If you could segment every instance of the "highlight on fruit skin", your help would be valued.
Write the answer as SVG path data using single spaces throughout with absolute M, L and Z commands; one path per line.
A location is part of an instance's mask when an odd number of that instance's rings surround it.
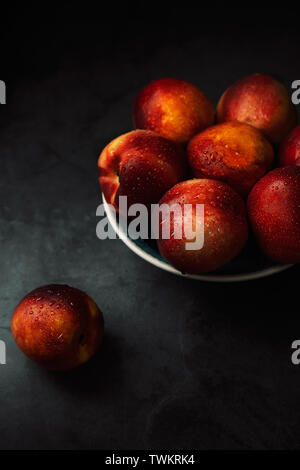
M 249 220 L 258 243 L 264 253 L 271 259 L 276 262 L 284 264 L 292 264 L 300 262 L 300 167 L 296 166 L 286 166 L 288 167 L 277 168 L 270 172 L 257 182 L 250 193 L 247 201 Z
M 193 138 L 190 142 L 187 150 L 189 162 L 194 175 L 199 178 L 209 178 L 221 180 L 227 183 L 243 196 L 247 195 L 254 184 L 260 178 L 271 168 L 274 158 L 274 152 L 272 146 L 258 130 L 247 124 L 235 121 L 220 124 L 210 127 Z
M 186 177 L 187 171 L 187 158 L 183 147 L 151 131 L 141 130 L 135 130 L 118 137 L 108 144 L 102 152 L 98 160 L 98 167 L 99 181 L 106 201 L 118 210 L 120 196 L 127 196 L 127 206 L 137 203 L 145 204 L 147 207 L 157 202 L 168 189 Z
M 300 124 L 292 131 L 282 143 L 279 152 L 279 165 L 284 166 L 295 165 L 300 166 Z
M 164 195 L 159 204 L 167 204 L 170 208 L 175 204 L 179 204 L 182 208 L 182 214 L 184 214 L 184 204 L 191 204 L 193 208 L 192 220 L 193 230 L 198 230 L 201 225 L 204 231 L 204 243 L 202 248 L 198 250 L 186 250 L 187 239 L 182 228 L 183 236 L 180 240 L 175 238 L 175 230 L 176 224 L 184 225 L 184 216 L 171 211 L 171 217 L 160 221 L 161 232 L 158 242 L 158 247 L 161 254 L 170 264 L 183 273 L 200 274 L 218 269 L 237 256 L 244 246 L 248 237 L 248 227 L 245 204 L 239 194 L 227 184 L 219 181 L 208 179 L 192 179 L 177 184 Z M 196 204 L 204 204 L 204 228 L 203 221 L 199 220 L 196 210 Z M 164 239 L 162 235 L 162 224 L 167 224 L 171 235 L 169 239 Z
M 15 309 L 11 323 L 12 333 L 17 344 L 20 348 L 29 358 L 50 370 L 64 370 L 71 369 L 88 361 L 95 353 L 101 345 L 104 331 L 104 324 L 103 315 L 94 301 L 85 293 L 78 289 L 65 285 L 54 284 L 40 287 L 27 294 Z
M 163 78 L 154 81 L 147 85 L 138 95 L 135 100 L 133 107 L 133 119 L 135 128 L 140 129 L 146 129 L 154 131 L 165 137 L 180 143 L 186 143 L 196 134 L 207 127 L 213 124 L 215 119 L 213 106 L 208 98 L 199 88 L 192 84 L 183 80 L 172 78 Z
M 269 75 L 259 73 L 255 73 L 239 80 L 232 85 L 224 92 L 219 101 L 216 114 L 218 123 L 235 120 L 249 124 L 257 128 L 274 144 L 279 144 L 297 124 L 298 120 L 296 109 L 292 102 L 288 92 L 284 85 Z

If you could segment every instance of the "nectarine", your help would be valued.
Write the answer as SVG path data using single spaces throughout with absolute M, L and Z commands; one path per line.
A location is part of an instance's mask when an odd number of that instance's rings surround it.
M 203 177 L 221 180 L 226 182 L 234 188 L 242 195 L 246 195 L 257 180 L 262 177 L 267 170 L 271 167 L 274 157 L 274 153 L 271 145 L 258 130 L 251 126 L 240 122 L 227 122 L 209 128 L 199 134 L 192 139 L 188 146 L 188 156 L 191 167 L 195 176 L 199 178 Z
M 99 181 L 107 202 L 113 205 L 118 211 L 118 201 L 120 196 L 127 196 L 127 204 L 141 203 L 147 206 L 158 202 L 164 193 L 175 184 L 185 178 L 187 167 L 187 160 L 185 152 L 181 145 L 175 143 L 151 131 L 137 130 L 123 135 L 115 139 L 105 147 L 100 156 L 98 162 Z
M 281 168 L 277 168 L 266 175 L 254 186 L 248 198 L 248 214 L 254 233 L 263 252 L 273 260 L 280 263 L 296 263 L 300 262 L 300 168 L 297 166 L 289 166 Z
M 280 143 L 297 123 L 297 115 L 296 110 L 284 85 L 272 77 L 265 74 L 256 73 L 243 78 L 232 85 L 225 91 L 221 97 L 217 106 L 217 122 L 232 121 L 236 120 L 242 122 L 252 125 L 264 133 L 264 134 L 272 143 L 276 144 Z
M 133 110 L 133 117 L 135 128 L 148 129 L 156 132 L 165 137 L 178 142 L 185 143 L 192 137 L 199 132 L 214 123 L 214 110 L 212 104 L 204 93 L 198 88 L 192 84 L 183 80 L 171 78 L 157 79 L 145 87 L 138 95 L 134 103 Z
M 282 143 L 279 153 L 279 165 L 282 166 L 296 165 L 300 166 L 300 126 L 297 126 L 287 137 Z
M 167 204 L 170 208 L 176 204 L 182 206 L 182 216 L 174 210 L 169 218 L 161 219 L 161 230 L 163 224 L 169 224 L 170 238 L 163 238 L 161 231 L 158 246 L 161 254 L 169 263 L 182 272 L 187 273 L 198 274 L 218 269 L 237 255 L 241 250 L 246 242 L 248 234 L 248 228 L 245 205 L 241 197 L 228 185 L 219 181 L 208 179 L 194 179 L 179 183 L 169 190 L 160 201 L 160 206 Z M 202 248 L 197 250 L 186 249 L 187 238 L 183 229 L 181 239 L 175 237 L 175 228 L 177 224 L 184 224 L 184 206 L 191 203 L 193 209 L 192 214 L 192 221 L 193 229 L 196 233 L 200 229 L 204 230 L 204 243 Z M 198 219 L 196 208 L 197 204 L 204 204 L 204 228 L 203 221 Z
M 30 358 L 45 367 L 52 370 L 63 370 L 73 368 L 89 360 L 99 347 L 102 341 L 104 325 L 103 317 L 101 312 L 93 300 L 84 292 L 66 285 L 49 285 L 38 288 L 26 295 L 16 308 L 11 321 L 11 329 L 16 342 L 22 351 Z

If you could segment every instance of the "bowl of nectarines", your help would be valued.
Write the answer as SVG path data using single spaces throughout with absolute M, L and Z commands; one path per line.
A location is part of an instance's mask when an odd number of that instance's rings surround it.
M 156 80 L 145 87 L 137 96 L 133 105 L 133 121 L 135 129 L 112 140 L 102 151 L 98 160 L 98 172 L 106 215 L 113 229 L 129 248 L 151 264 L 175 274 L 201 280 L 214 281 L 237 281 L 254 279 L 279 272 L 300 261 L 300 132 L 297 123 L 297 112 L 284 85 L 266 74 L 253 74 L 234 83 L 221 95 L 215 115 L 213 106 L 206 94 L 196 86 L 183 80 L 168 78 Z M 133 214 L 141 213 L 144 207 L 147 213 L 137 221 L 132 221 Z M 158 216 L 155 228 L 153 215 L 154 211 Z M 132 226 L 140 230 L 132 232 Z M 141 231 L 141 220 L 145 224 Z

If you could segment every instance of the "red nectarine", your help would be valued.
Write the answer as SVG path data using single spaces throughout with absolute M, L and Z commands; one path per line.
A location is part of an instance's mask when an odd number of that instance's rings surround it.
M 240 122 L 229 122 L 210 127 L 193 138 L 188 145 L 188 156 L 191 167 L 195 176 L 199 178 L 203 177 L 221 180 L 226 182 L 234 188 L 242 195 L 247 195 L 254 183 L 271 167 L 274 157 L 274 153 L 271 145 L 258 130 L 251 126 Z
M 71 369 L 89 360 L 99 347 L 102 341 L 104 325 L 102 313 L 92 299 L 82 291 L 65 285 L 49 285 L 38 288 L 26 295 L 16 308 L 11 321 L 11 329 L 16 342 L 22 351 L 31 359 L 51 370 L 60 370 Z
M 169 190 L 160 201 L 160 206 L 167 204 L 170 208 L 178 203 L 182 208 L 182 216 L 176 212 L 171 212 L 171 217 L 161 220 L 161 230 L 163 224 L 169 224 L 170 238 L 163 238 L 161 231 L 158 246 L 161 254 L 169 263 L 182 272 L 197 274 L 214 270 L 222 266 L 236 256 L 241 250 L 246 242 L 248 234 L 248 228 L 245 205 L 241 197 L 229 186 L 223 182 L 207 179 L 194 179 L 179 183 Z M 193 209 L 192 216 L 192 225 L 195 232 L 201 228 L 204 232 L 204 243 L 202 248 L 197 250 L 186 249 L 187 238 L 182 230 L 182 239 L 175 238 L 175 228 L 177 224 L 181 225 L 185 224 L 184 215 L 184 208 L 186 204 L 191 204 Z M 204 204 L 204 228 L 203 221 L 198 219 L 196 208 L 197 204 Z
M 297 123 L 297 117 L 296 110 L 284 85 L 269 75 L 257 73 L 241 79 L 229 87 L 221 97 L 217 107 L 217 122 L 232 121 L 236 120 L 250 124 L 262 131 L 267 138 L 274 144 L 280 143 Z
M 175 184 L 185 178 L 187 167 L 186 155 L 182 146 L 163 137 L 151 131 L 137 130 L 123 135 L 115 139 L 105 147 L 100 156 L 98 162 L 99 181 L 106 200 L 118 210 L 118 200 L 120 196 L 127 196 L 127 204 L 141 203 L 147 206 L 158 202 L 164 193 Z
M 279 155 L 279 165 L 282 166 L 296 165 L 300 166 L 300 126 L 297 126 L 287 137 L 283 142 L 280 148 Z
M 199 132 L 214 123 L 214 110 L 212 104 L 204 93 L 197 87 L 186 81 L 172 78 L 157 79 L 144 88 L 139 94 L 134 102 L 133 111 L 133 117 L 135 128 L 148 129 L 156 132 L 165 137 L 178 142 L 185 143 L 192 137 Z
M 248 213 L 251 224 L 259 244 L 264 252 L 273 260 L 280 263 L 296 263 L 300 262 L 300 168 L 297 166 L 288 166 L 281 168 L 277 168 L 266 175 L 254 186 L 248 198 Z

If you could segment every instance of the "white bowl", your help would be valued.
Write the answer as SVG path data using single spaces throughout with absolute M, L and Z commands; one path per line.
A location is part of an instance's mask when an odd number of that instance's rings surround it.
M 103 202 L 107 217 L 113 229 L 121 240 L 135 253 L 140 257 L 147 261 L 151 264 L 159 268 L 179 276 L 203 281 L 218 282 L 233 282 L 253 280 L 269 276 L 276 273 L 283 271 L 292 266 L 292 264 L 286 265 L 277 265 L 263 257 L 263 263 L 265 266 L 258 266 L 256 270 L 253 266 L 247 273 L 247 257 L 243 262 L 241 272 L 238 272 L 239 268 L 232 268 L 233 261 L 217 272 L 198 275 L 184 274 L 173 267 L 163 259 L 158 250 L 152 247 L 145 240 L 132 240 L 121 228 L 115 217 L 113 212 L 102 194 Z

